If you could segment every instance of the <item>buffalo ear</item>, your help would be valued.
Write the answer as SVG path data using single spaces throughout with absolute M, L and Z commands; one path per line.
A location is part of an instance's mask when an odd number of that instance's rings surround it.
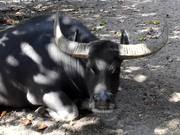
M 59 15 L 58 11 L 55 15 L 54 22 L 54 33 L 55 41 L 58 45 L 59 38 L 60 39 L 63 35 L 61 31 L 59 20 Z
M 129 39 L 128 34 L 124 29 L 120 31 L 122 32 L 121 33 L 120 44 L 129 44 Z

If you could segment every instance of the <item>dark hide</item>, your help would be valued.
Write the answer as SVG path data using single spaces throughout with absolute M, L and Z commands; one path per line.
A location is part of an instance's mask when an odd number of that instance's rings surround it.
M 14 27 L 0 33 L 0 104 L 3 105 L 17 107 L 23 107 L 31 105 L 42 105 L 47 107 L 50 115 L 57 120 L 72 120 L 78 116 L 77 106 L 87 99 L 90 99 L 97 102 L 90 104 L 94 107 L 98 106 L 98 109 L 114 109 L 114 104 L 111 105 L 111 100 L 114 100 L 114 95 L 118 90 L 120 66 L 121 62 L 119 58 L 118 52 L 113 52 L 113 48 L 117 48 L 116 44 L 109 41 L 101 41 L 94 44 L 92 43 L 88 60 L 82 60 L 68 55 L 58 49 L 54 41 L 53 16 L 39 16 L 41 17 L 36 17 Z M 86 43 L 97 40 L 97 39 L 86 27 L 76 20 L 66 17 L 60 17 L 60 23 L 62 32 L 68 40 Z M 111 108 L 107 107 L 103 108 L 105 102 Z

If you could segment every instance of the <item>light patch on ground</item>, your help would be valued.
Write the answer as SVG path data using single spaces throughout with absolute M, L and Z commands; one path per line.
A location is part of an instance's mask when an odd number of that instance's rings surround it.
M 0 126 L 0 131 L 3 131 L 1 132 L 0 133 L 2 135 L 40 135 L 42 134 L 35 131 L 30 130 L 32 129 L 28 129 L 24 127 L 20 126 L 12 126 L 7 128 L 6 126 Z
M 165 135 L 168 131 L 168 129 L 166 128 L 156 128 L 154 131 L 155 135 Z
M 135 75 L 133 79 L 137 82 L 141 82 L 141 83 L 145 81 L 146 81 L 147 77 L 145 75 L 139 74 L 137 75 Z
M 146 17 L 150 16 L 154 16 L 158 13 L 151 12 L 153 13 L 146 13 L 140 14 L 141 16 Z
M 132 67 L 128 67 L 124 70 L 123 71 L 127 73 L 131 73 L 135 71 L 141 70 L 141 67 L 140 67 L 130 66 Z
M 180 93 L 176 92 L 175 92 L 170 96 L 169 101 L 171 102 L 175 102 L 175 103 L 180 101 Z
M 146 33 L 151 31 L 152 29 L 153 31 L 154 32 L 155 32 L 159 30 L 159 28 L 155 27 L 150 27 L 152 28 L 147 27 L 149 28 L 145 28 L 141 30 L 138 30 L 138 33 Z
M 170 35 L 169 38 L 172 39 L 180 39 L 180 30 L 174 30 L 173 33 L 173 35 Z
M 171 134 L 175 135 L 179 135 L 179 131 L 180 121 L 179 119 L 173 119 L 164 123 L 159 127 L 155 128 L 154 131 L 155 135 L 171 135 Z

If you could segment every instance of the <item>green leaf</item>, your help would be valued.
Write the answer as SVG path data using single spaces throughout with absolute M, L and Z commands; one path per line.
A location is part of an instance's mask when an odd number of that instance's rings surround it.
M 158 25 L 160 24 L 160 21 L 158 20 L 152 20 L 150 21 L 146 21 L 145 24 L 149 24 Z
M 138 37 L 138 41 L 146 41 L 146 39 L 147 39 L 145 35 L 141 35 Z

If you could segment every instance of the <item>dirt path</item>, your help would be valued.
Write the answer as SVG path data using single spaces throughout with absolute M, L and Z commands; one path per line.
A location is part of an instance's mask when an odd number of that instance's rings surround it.
M 22 118 L 34 113 L 32 111 L 22 110 L 13 111 L 7 116 L 3 117 L 0 121 L 0 135 L 38 135 L 42 134 L 53 135 L 128 135 L 180 135 L 180 85 L 179 81 L 180 77 L 180 47 L 178 47 L 180 43 L 180 0 L 126 0 L 122 1 L 118 0 L 100 0 L 96 1 L 92 0 L 83 1 L 71 0 L 67 1 L 61 1 L 59 5 L 57 3 L 51 8 L 55 10 L 59 8 L 63 14 L 67 14 L 74 17 L 78 18 L 94 31 L 93 32 L 100 37 L 113 40 L 118 41 L 118 33 L 121 28 L 125 28 L 130 32 L 131 42 L 136 43 L 146 38 L 147 34 L 146 30 L 150 28 L 156 29 L 161 27 L 163 25 L 152 24 L 151 20 L 159 20 L 154 23 L 159 22 L 163 24 L 162 16 L 166 16 L 169 26 L 169 40 L 168 45 L 155 55 L 142 59 L 125 61 L 123 64 L 121 78 L 122 78 L 120 83 L 121 87 L 117 96 L 117 109 L 113 114 L 99 116 L 91 114 L 85 116 L 74 122 L 68 123 L 57 123 L 48 119 L 44 119 L 37 117 L 34 119 L 32 125 L 24 126 L 20 122 Z M 37 131 L 37 126 L 39 122 L 43 122 L 48 125 L 48 128 L 39 132 L 40 130 Z M 157 34 L 161 33 L 159 29 Z

